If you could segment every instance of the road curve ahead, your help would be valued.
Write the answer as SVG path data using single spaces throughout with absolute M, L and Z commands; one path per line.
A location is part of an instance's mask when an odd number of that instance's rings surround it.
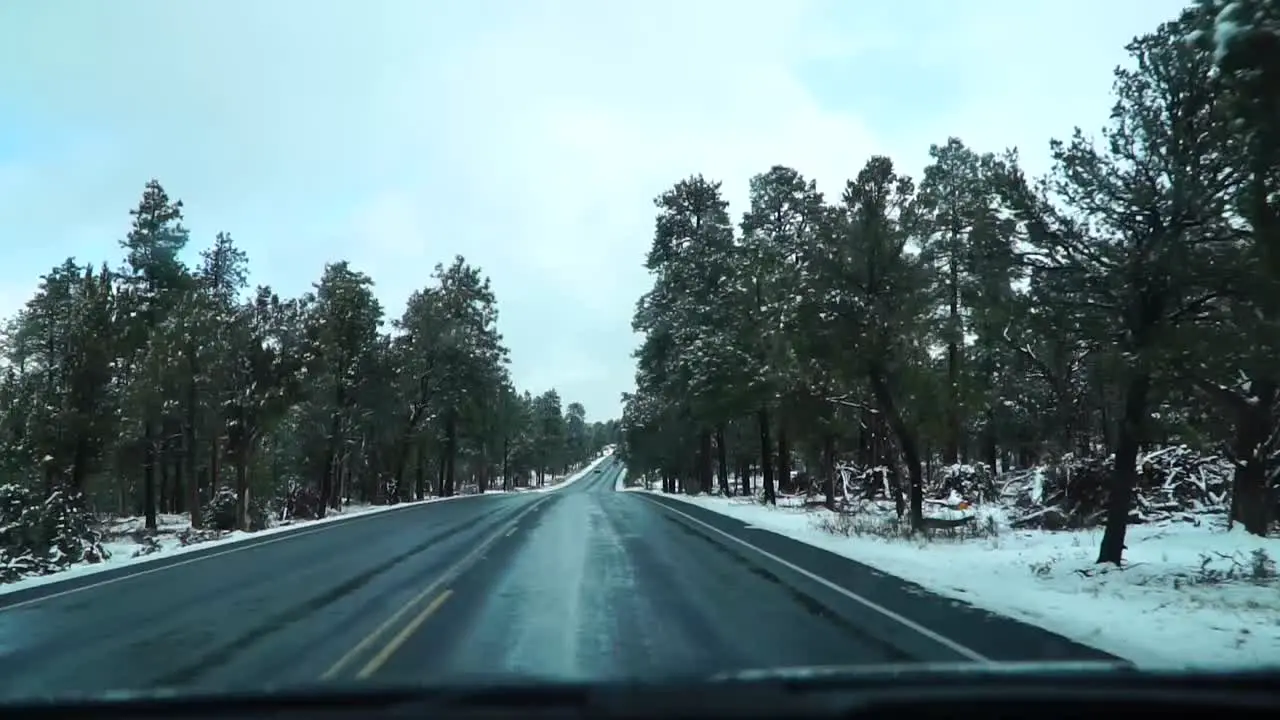
M 969 608 L 856 563 L 678 501 L 613 489 L 620 465 L 608 458 L 579 482 L 552 492 L 485 495 L 411 506 L 167 564 L 143 565 L 102 582 L 55 584 L 0 599 L 0 697 L 168 687 L 220 690 L 330 681 L 432 682 L 515 675 L 583 680 L 718 672 L 778 666 L 969 660 L 1103 659 L 1107 656 L 1032 627 Z

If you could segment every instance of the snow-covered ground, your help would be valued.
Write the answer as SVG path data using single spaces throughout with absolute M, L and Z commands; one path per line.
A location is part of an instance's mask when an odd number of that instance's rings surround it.
M 870 503 L 855 514 L 837 514 L 820 507 L 804 507 L 800 499 L 780 498 L 778 507 L 769 507 L 752 499 L 703 496 L 666 495 L 833 552 L 926 587 L 936 593 L 1038 626 L 1129 660 L 1143 667 L 1280 666 L 1280 591 L 1275 562 L 1280 556 L 1280 539 L 1258 537 L 1225 528 L 1219 515 L 1129 526 L 1125 567 L 1095 565 L 1102 530 L 1060 531 L 1010 529 L 1000 508 L 977 508 L 975 522 L 956 536 L 915 541 L 889 529 L 894 515 L 891 506 Z M 948 511 L 928 509 L 929 517 L 947 517 Z
M 349 504 L 336 511 L 331 510 L 324 519 L 277 522 L 267 529 L 253 532 L 235 531 L 230 532 L 192 531 L 189 515 L 161 514 L 158 518 L 158 529 L 154 536 L 145 537 L 143 518 L 121 518 L 105 523 L 103 532 L 106 539 L 102 544 L 111 556 L 103 562 L 76 564 L 56 573 L 27 577 L 17 581 L 0 585 L 0 595 L 131 565 L 136 565 L 214 547 L 330 523 L 355 517 L 399 510 L 423 504 L 462 500 L 476 495 L 457 495 L 446 498 L 431 498 L 421 501 L 387 505 Z M 558 490 L 579 480 L 607 457 L 606 453 L 570 475 L 555 477 L 545 487 L 523 490 L 519 492 L 546 492 Z M 488 494 L 498 494 L 502 492 L 490 490 Z

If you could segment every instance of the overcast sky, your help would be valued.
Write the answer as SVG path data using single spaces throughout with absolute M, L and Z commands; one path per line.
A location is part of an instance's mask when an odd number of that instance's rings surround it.
M 565 399 L 583 402 L 592 420 L 619 415 L 620 393 L 633 387 L 631 311 L 648 282 L 641 264 L 651 239 L 655 195 L 696 171 L 723 180 L 736 217 L 741 213 L 748 177 L 775 164 L 791 164 L 833 194 L 874 153 L 887 154 L 913 175 L 922 169 L 929 146 L 955 134 L 980 151 L 1019 146 L 1031 171 L 1044 170 L 1048 138 L 1100 125 L 1109 107 L 1110 68 L 1123 60 L 1125 41 L 1175 14 L 1183 2 L 980 0 L 885 3 L 862 0 L 449 0 L 217 0 L 205 2 L 27 0 L 0 3 L 0 314 L 9 315 L 31 295 L 40 274 L 67 257 L 112 262 L 145 182 L 153 176 L 184 203 L 194 245 L 205 246 L 220 229 L 230 231 L 250 254 L 254 281 L 297 295 L 318 278 L 325 263 L 344 258 L 372 276 L 389 315 L 398 315 L 409 292 L 427 283 L 433 265 L 461 253 L 492 276 L 518 385 L 536 392 L 555 386 Z

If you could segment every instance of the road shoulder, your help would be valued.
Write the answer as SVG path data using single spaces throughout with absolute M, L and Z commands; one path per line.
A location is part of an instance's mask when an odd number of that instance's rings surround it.
M 839 587 L 878 608 L 882 608 L 933 634 L 992 661 L 1047 660 L 1119 660 L 1104 652 L 1072 641 L 1035 626 L 980 609 L 966 603 L 937 595 L 919 585 L 825 550 L 693 504 L 651 493 L 627 493 L 641 502 L 649 502 L 674 514 L 683 514 L 764 553 L 747 551 L 759 562 L 770 563 L 770 555 Z M 886 626 L 901 623 L 892 617 L 873 611 Z M 703 528 L 703 532 L 714 539 L 717 533 Z M 722 543 L 735 544 L 731 540 L 721 537 Z

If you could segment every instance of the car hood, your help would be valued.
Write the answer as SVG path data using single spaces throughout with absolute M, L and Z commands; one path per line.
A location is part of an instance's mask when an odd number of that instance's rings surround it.
M 711 681 L 817 680 L 827 678 L 850 678 L 966 677 L 996 675 L 1033 675 L 1090 674 L 1138 670 L 1135 665 L 1127 661 L 1116 659 L 1084 661 L 1034 661 L 875 664 L 777 667 L 729 671 L 713 675 Z
M 443 677 L 439 681 L 413 685 L 388 685 L 369 682 L 327 683 L 213 690 L 165 689 L 115 692 L 97 695 L 28 697 L 18 701 L 58 705 L 132 703 L 155 701 L 174 703 L 314 703 L 351 702 L 377 705 L 466 699 L 505 706 L 528 704 L 577 704 L 600 694 L 679 695 L 703 690 L 715 693 L 717 687 L 732 694 L 751 688 L 788 693 L 831 690 L 850 691 L 913 687 L 928 688 L 1034 685 L 1093 687 L 1099 686 L 1198 681 L 1213 683 L 1232 676 L 1271 687 L 1277 680 L 1277 668 L 1239 667 L 1188 670 L 1168 667 L 1149 672 L 1123 660 L 964 663 L 924 663 L 880 665 L 795 666 L 724 671 L 710 675 L 678 675 L 606 678 L 596 681 L 552 675 L 499 673 Z

